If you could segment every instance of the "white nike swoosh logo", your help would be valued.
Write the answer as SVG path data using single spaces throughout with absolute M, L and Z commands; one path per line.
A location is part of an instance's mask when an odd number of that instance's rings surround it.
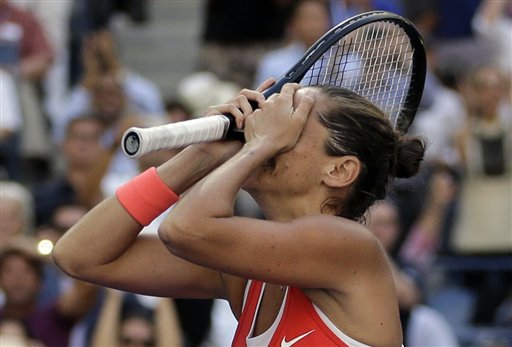
M 281 347 L 289 347 L 293 345 L 310 334 L 316 330 L 314 329 L 310 331 L 293 339 L 288 342 L 286 340 L 286 336 L 284 337 L 283 338 L 281 342 Z

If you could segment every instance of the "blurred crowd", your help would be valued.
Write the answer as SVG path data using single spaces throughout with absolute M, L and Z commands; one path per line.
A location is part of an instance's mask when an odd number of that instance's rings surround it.
M 204 113 L 208 106 L 229 100 L 239 89 L 255 87 L 268 77 L 281 77 L 326 30 L 355 14 L 373 10 L 388 10 L 410 19 L 422 34 L 429 59 L 424 96 L 410 132 L 425 136 L 429 147 L 421 171 L 415 178 L 393 181 L 387 198 L 369 210 L 365 222 L 387 250 L 394 269 L 406 347 L 491 346 L 512 346 L 512 47 L 512 1 L 501 0 L 201 0 L 202 29 L 195 69 L 187 78 L 175 82 L 179 87 L 176 95 L 164 95 L 158 85 L 121 60 L 114 32 L 120 14 L 133 28 L 151 24 L 151 0 L 72 0 L 66 1 L 0 0 L 0 346 L 93 347 L 118 346 L 229 346 L 236 323 L 225 303 L 219 301 L 154 298 L 111 290 L 69 278 L 52 263 L 51 248 L 58 238 L 102 199 L 114 193 L 116 188 L 148 167 L 158 165 L 175 155 L 178 150 L 161 150 L 132 160 L 124 155 L 119 146 L 123 132 L 131 126 L 145 127 L 186 120 Z M 264 218 L 249 196 L 241 191 L 236 208 L 237 214 Z M 157 220 L 142 232 L 156 232 Z

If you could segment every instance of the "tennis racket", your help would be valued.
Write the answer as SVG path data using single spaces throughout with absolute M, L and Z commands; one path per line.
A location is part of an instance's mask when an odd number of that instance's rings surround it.
M 344 21 L 330 30 L 308 49 L 302 58 L 281 77 L 274 85 L 264 92 L 265 98 L 279 92 L 285 83 L 296 82 L 304 86 L 321 85 L 339 86 L 353 91 L 368 99 L 383 110 L 396 130 L 405 133 L 413 120 L 423 92 L 426 70 L 426 58 L 422 38 L 412 24 L 401 16 L 386 11 L 373 11 L 360 14 Z M 131 128 L 126 131 L 122 140 L 122 147 L 127 156 L 136 157 L 149 152 L 161 149 L 181 148 L 194 143 L 213 141 L 226 138 L 237 138 L 243 140 L 243 132 L 237 129 L 232 115 L 218 115 L 148 128 Z

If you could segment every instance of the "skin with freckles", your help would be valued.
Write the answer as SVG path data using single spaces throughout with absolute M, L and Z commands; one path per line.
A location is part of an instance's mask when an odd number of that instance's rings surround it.
M 320 123 L 317 116 L 318 112 L 326 107 L 325 99 L 318 90 L 304 88 L 298 90 L 294 96 L 294 108 L 298 107 L 302 97 L 309 97 L 317 100 L 313 106 L 298 140 L 293 149 L 278 154 L 253 172 L 243 184 L 242 188 L 250 193 L 256 200 L 266 216 L 275 215 L 289 203 L 301 212 L 293 212 L 293 216 L 320 214 L 322 202 L 330 189 L 324 180 L 324 173 L 329 171 L 332 159 L 323 151 L 324 141 L 328 135 L 326 129 Z
M 74 276 L 122 290 L 169 297 L 195 297 L 222 298 L 228 300 L 235 316 L 240 317 L 245 286 L 249 278 L 267 283 L 254 331 L 255 336 L 268 329 L 276 317 L 284 295 L 283 286 L 297 286 L 343 333 L 370 346 L 401 346 L 402 339 L 395 288 L 388 260 L 378 241 L 361 223 L 338 216 L 324 203 L 334 195 L 343 205 L 353 194 L 353 190 L 361 175 L 363 164 L 356 155 L 328 155 L 324 144 L 331 135 L 319 118 L 334 107 L 323 89 L 289 84 L 266 101 L 261 93 L 272 84 L 273 80 L 265 82 L 258 90 L 243 90 L 231 103 L 210 107 L 208 114 L 230 113 L 236 118 L 238 126 L 244 128 L 245 143 L 224 141 L 190 146 L 156 169 L 162 181 L 182 196 L 159 228 L 158 235 L 139 235 L 141 228 L 114 197 L 106 199 L 62 237 L 54 252 L 54 258 L 64 271 Z M 243 188 L 253 196 L 265 214 L 266 220 L 234 216 L 234 204 L 238 191 Z M 256 110 L 252 109 L 249 100 L 256 101 L 260 107 Z
M 292 180 L 293 185 L 292 192 L 300 193 L 298 192 L 311 184 L 303 184 L 305 180 L 312 179 L 317 176 L 320 169 L 319 165 L 328 156 L 320 150 L 323 144 L 323 139 L 327 134 L 326 129 L 321 126 L 313 116 L 308 118 L 298 141 L 292 150 L 282 153 L 277 154 L 269 163 L 255 170 L 244 184 L 243 188 L 253 194 L 257 195 L 259 191 L 272 192 L 277 190 L 274 188 L 285 188 L 282 181 Z M 307 95 L 316 96 L 318 91 L 307 89 L 301 89 L 295 94 L 294 101 L 294 107 L 297 107 L 302 96 Z M 314 106 L 310 113 L 314 114 L 319 106 Z M 273 183 L 271 179 L 265 181 L 266 176 L 270 176 L 274 178 Z M 273 184 L 270 187 L 265 184 L 266 181 L 271 181 L 267 184 Z M 302 166 L 306 166 L 300 170 L 297 169 Z

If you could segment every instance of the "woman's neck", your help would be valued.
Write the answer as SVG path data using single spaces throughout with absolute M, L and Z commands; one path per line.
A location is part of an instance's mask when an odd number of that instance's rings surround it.
M 305 216 L 321 214 L 321 206 L 324 199 L 320 199 L 317 197 L 310 195 L 293 196 L 292 194 L 273 193 L 266 192 L 261 194 L 255 193 L 251 193 L 251 194 L 261 209 L 266 219 L 271 220 L 284 222 Z

